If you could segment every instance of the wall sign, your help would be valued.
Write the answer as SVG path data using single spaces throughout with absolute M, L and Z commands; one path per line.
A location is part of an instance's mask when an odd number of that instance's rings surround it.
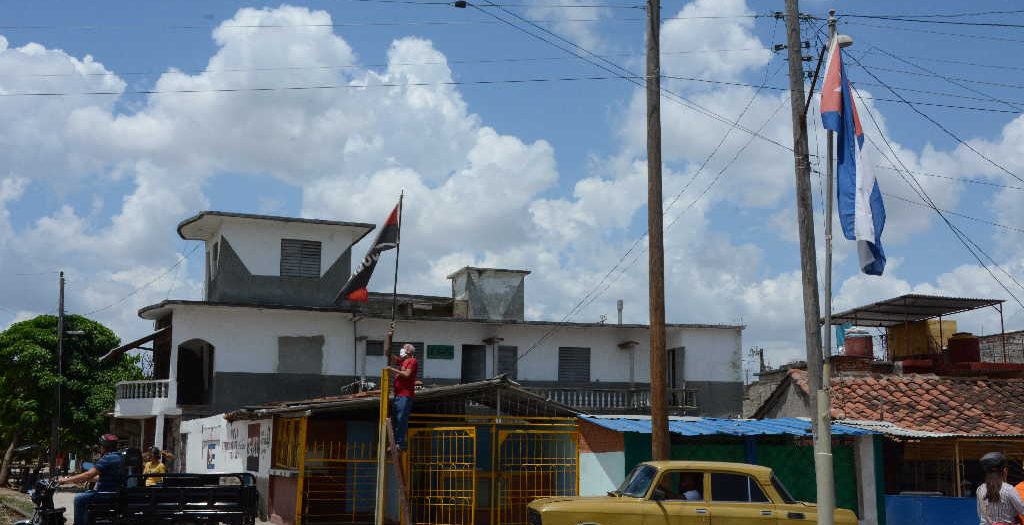
M 428 359 L 454 359 L 454 345 L 428 345 L 426 354 Z
M 216 456 L 217 442 L 213 441 L 214 442 L 205 442 L 204 447 L 206 462 L 206 466 L 207 470 L 214 470 L 216 462 Z

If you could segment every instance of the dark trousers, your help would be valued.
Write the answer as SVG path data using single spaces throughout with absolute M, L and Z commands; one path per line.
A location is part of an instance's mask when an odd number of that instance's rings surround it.
M 406 438 L 408 431 L 408 425 L 413 403 L 413 397 L 396 396 L 394 400 L 394 414 L 393 418 L 395 438 L 395 444 L 400 449 L 406 449 Z
M 97 496 L 97 492 L 93 490 L 90 490 L 77 494 L 74 499 L 74 525 L 86 525 L 88 522 L 88 508 L 90 504 Z

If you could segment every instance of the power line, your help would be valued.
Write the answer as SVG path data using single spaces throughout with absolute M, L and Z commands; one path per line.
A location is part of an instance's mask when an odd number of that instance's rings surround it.
M 840 16 L 870 17 L 875 16 L 891 16 L 901 18 L 956 18 L 980 16 L 994 15 L 1017 14 L 1024 13 L 1024 10 L 990 10 L 988 11 L 957 13 L 940 13 L 918 14 L 899 14 L 895 15 L 891 14 L 881 15 L 849 14 L 845 14 Z
M 883 25 L 860 22 L 854 22 L 846 21 L 845 24 L 878 29 L 891 30 L 938 35 L 960 37 L 975 40 L 985 40 L 1009 42 L 1020 43 L 1024 43 L 1024 39 L 1008 38 L 981 34 L 957 33 L 914 28 L 889 25 Z
M 498 6 L 499 10 L 512 16 L 542 32 L 552 36 L 563 42 L 571 48 L 553 41 L 516 24 L 492 12 L 483 10 L 473 2 L 467 4 L 503 22 L 513 28 L 568 53 L 574 55 L 603 70 L 616 74 L 624 74 L 628 76 L 637 76 L 634 72 L 610 60 L 603 58 L 582 46 L 513 12 Z M 661 86 L 661 92 L 669 100 L 718 121 L 738 128 L 748 133 L 755 132 L 679 94 Z M 765 136 L 758 137 L 769 142 L 789 151 L 793 148 Z M 643 83 L 636 78 L 626 79 L 639 87 L 644 87 Z M 586 56 L 592 56 L 599 61 L 591 60 Z M 495 6 L 490 0 L 486 0 L 490 5 Z
M 1024 186 L 1018 186 L 1002 184 L 985 180 L 961 177 L 957 177 L 926 172 L 916 171 L 913 174 L 917 175 L 944 179 L 952 181 L 968 183 L 972 184 L 983 185 L 1006 189 L 1024 191 Z M 892 170 L 893 168 L 887 166 L 875 165 L 874 167 L 888 170 Z
M 904 170 L 896 170 L 900 176 L 925 204 L 935 211 L 958 240 L 990 276 L 999 284 L 1002 289 L 1024 309 L 1024 304 L 994 273 L 978 254 L 983 254 L 998 268 L 1024 289 L 1017 280 L 998 264 L 961 230 L 948 219 L 945 214 L 934 202 L 920 183 L 903 162 L 890 142 L 881 132 L 881 128 L 876 120 L 873 112 L 867 104 L 861 104 L 879 132 L 879 136 L 893 156 L 892 160 L 869 136 L 869 141 L 889 163 L 895 169 L 894 158 Z M 854 89 L 854 94 L 860 99 L 860 93 Z M 913 180 L 913 184 L 909 181 Z
M 862 69 L 878 82 L 884 86 L 905 104 L 918 114 L 930 122 L 959 143 L 970 150 L 990 164 L 1019 181 L 1024 182 L 1024 178 L 1022 178 L 1002 165 L 993 160 L 962 139 L 955 133 L 932 117 L 918 109 L 915 104 L 908 101 L 898 92 L 878 77 L 871 69 L 864 66 L 851 54 L 849 57 L 861 66 Z
M 995 82 L 961 77 L 945 76 L 934 73 L 925 73 L 914 71 L 910 71 L 903 69 L 883 67 L 884 66 L 871 66 L 876 70 L 899 73 L 908 75 L 930 77 L 944 79 L 950 79 L 965 82 L 979 84 L 1015 89 L 1024 89 L 1024 85 L 1000 82 Z M 856 66 L 862 68 L 867 67 L 859 63 Z
M 939 208 L 942 212 L 969 220 L 990 225 L 999 228 L 1010 231 L 1024 233 L 1024 228 L 1015 227 L 979 218 L 951 210 Z M 917 206 L 932 208 L 929 204 L 917 201 L 889 193 L 882 192 L 883 195 L 889 198 L 895 199 Z
M 1017 24 L 998 22 L 971 22 L 948 20 L 939 20 L 908 18 L 895 16 L 873 15 L 857 15 L 845 14 L 842 18 L 855 18 L 874 19 L 890 21 L 916 23 L 937 24 L 985 27 L 995 27 L 1019 29 L 1024 28 L 1024 24 Z
M 580 59 L 578 56 L 559 56 L 480 58 L 460 58 L 414 62 L 391 62 L 387 63 L 292 66 L 276 66 L 233 68 L 156 70 L 128 72 L 85 73 L 73 72 L 49 73 L 22 73 L 0 74 L 0 78 L 7 77 L 103 77 L 113 75 L 120 77 L 128 76 L 177 74 L 184 75 L 195 75 L 209 73 L 268 72 L 279 71 L 337 70 L 397 66 L 426 66 L 456 64 L 476 64 L 518 62 L 562 61 Z M 697 49 L 660 52 L 662 56 L 707 53 L 722 53 L 756 51 L 772 51 L 765 47 L 750 47 L 748 48 L 720 49 Z M 639 56 L 634 53 L 618 53 L 597 55 L 606 58 L 629 58 Z
M 105 306 L 88 312 L 81 315 L 89 316 L 106 310 L 122 303 L 131 297 L 155 283 L 175 269 L 184 262 L 189 259 L 192 254 L 203 244 L 197 243 L 185 256 L 179 257 L 178 261 L 169 267 L 154 278 L 144 284 L 133 289 L 133 290 L 116 301 Z
M 206 30 L 217 30 L 221 29 L 246 30 L 302 29 L 311 28 L 349 28 L 411 26 L 427 26 L 492 25 L 500 22 L 487 20 L 390 20 L 388 21 L 372 21 L 340 22 L 313 24 L 212 24 L 190 25 L 158 25 L 120 24 L 116 25 L 102 24 L 76 25 L 0 25 L 0 30 L 81 30 L 96 31 L 123 28 L 128 29 Z M 531 18 L 535 23 L 587 22 L 643 22 L 647 18 L 639 17 L 590 17 L 586 18 Z M 728 20 L 742 18 L 771 18 L 768 14 L 750 15 L 706 16 L 673 16 L 661 17 L 661 21 L 683 20 Z M 613 8 L 616 6 L 598 5 L 573 5 L 564 7 L 597 8 Z M 643 6 L 617 6 L 626 9 L 643 9 Z M 539 7 L 535 5 L 514 4 L 519 7 Z M 494 7 L 509 6 L 513 4 L 494 4 Z M 493 7 L 485 4 L 481 7 Z
M 916 55 L 904 55 L 905 57 L 919 60 L 942 63 L 971 66 L 976 67 L 1003 70 L 1024 71 L 1024 67 L 1019 67 L 1002 64 L 988 64 L 962 60 L 931 57 Z M 872 53 L 870 49 L 866 51 L 866 54 Z

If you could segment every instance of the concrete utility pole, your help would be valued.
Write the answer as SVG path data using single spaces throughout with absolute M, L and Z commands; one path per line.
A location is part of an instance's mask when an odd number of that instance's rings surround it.
M 652 460 L 669 460 L 669 441 L 667 407 L 666 372 L 666 349 L 664 283 L 663 209 L 660 101 L 660 0 L 647 0 L 646 71 L 648 192 L 649 287 L 650 323 L 650 404 L 652 428 Z
M 828 398 L 822 390 L 822 345 L 816 261 L 816 250 L 813 217 L 808 140 L 805 106 L 803 64 L 798 0 L 785 0 L 785 13 L 794 149 L 796 200 L 800 248 L 804 314 L 805 342 L 811 403 L 811 409 L 816 414 L 821 413 L 819 403 L 828 403 Z M 833 524 L 834 502 L 830 425 L 826 421 L 814 416 L 812 420 L 815 455 L 815 468 L 817 488 L 818 524 L 829 525 Z
M 57 374 L 59 380 L 55 387 L 55 397 L 56 403 L 51 424 L 51 433 L 49 457 L 49 470 L 51 476 L 55 474 L 57 453 L 60 446 L 60 439 L 59 430 L 62 412 L 62 385 L 63 373 L 62 369 L 63 359 L 64 315 L 64 294 L 65 280 L 63 271 L 59 271 L 59 296 L 57 338 Z

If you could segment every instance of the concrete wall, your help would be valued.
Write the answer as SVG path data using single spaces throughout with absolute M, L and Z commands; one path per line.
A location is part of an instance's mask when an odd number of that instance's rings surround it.
M 353 242 L 353 229 L 346 227 L 335 227 L 296 222 L 250 221 L 225 220 L 217 237 L 210 240 L 210 246 L 222 237 L 227 237 L 242 263 L 251 274 L 261 276 L 280 276 L 281 240 L 285 238 L 318 241 L 322 243 L 321 258 L 321 275 L 348 250 Z
M 244 405 L 267 401 L 305 398 L 336 393 L 364 372 L 369 379 L 378 377 L 384 365 L 383 356 L 365 356 L 366 340 L 383 340 L 389 321 L 366 318 L 353 322 L 347 313 L 292 310 L 190 306 L 174 307 L 171 377 L 176 378 L 177 353 L 180 343 L 197 337 L 214 345 L 214 375 L 213 409 L 226 412 Z M 398 323 L 395 340 L 437 345 L 453 345 L 455 350 L 452 359 L 430 358 L 425 350 L 419 357 L 425 383 L 455 383 L 461 379 L 462 344 L 480 344 L 491 336 L 505 339 L 499 345 L 519 347 L 518 380 L 530 386 L 567 386 L 558 383 L 558 347 L 563 346 L 590 347 L 592 386 L 623 387 L 633 382 L 640 386 L 648 383 L 649 370 L 648 329 L 610 325 L 599 327 L 561 327 L 541 345 L 528 352 L 531 347 L 553 328 L 549 325 L 492 324 L 469 321 L 406 320 Z M 688 388 L 697 389 L 701 415 L 734 416 L 741 412 L 742 388 L 740 369 L 741 332 L 737 328 L 669 328 L 670 347 L 685 347 L 685 378 Z M 277 374 L 279 337 L 323 337 L 321 374 Z M 486 376 L 496 375 L 493 351 L 489 346 L 486 352 Z M 624 341 L 639 341 L 633 352 L 617 347 Z
M 782 396 L 763 416 L 764 419 L 773 418 L 806 417 L 811 417 L 808 396 L 802 392 L 799 387 L 792 383 L 790 383 L 782 394 Z
M 181 454 L 185 461 L 185 473 L 232 473 L 247 472 L 256 476 L 257 486 L 260 496 L 260 513 L 264 520 L 267 515 L 267 502 L 272 442 L 272 420 L 242 420 L 231 422 L 224 419 L 224 413 L 209 417 L 184 421 L 179 426 L 185 446 Z
M 997 334 L 979 337 L 979 341 L 981 349 L 981 361 L 986 362 L 1001 363 L 1005 362 L 1010 363 L 1024 363 L 1024 331 L 1017 331 L 1005 333 L 1005 342 L 1002 334 Z
M 623 434 L 593 424 L 583 420 L 579 420 L 580 439 L 579 444 L 580 496 L 599 496 L 616 489 L 624 480 L 627 467 L 625 463 L 624 444 Z

